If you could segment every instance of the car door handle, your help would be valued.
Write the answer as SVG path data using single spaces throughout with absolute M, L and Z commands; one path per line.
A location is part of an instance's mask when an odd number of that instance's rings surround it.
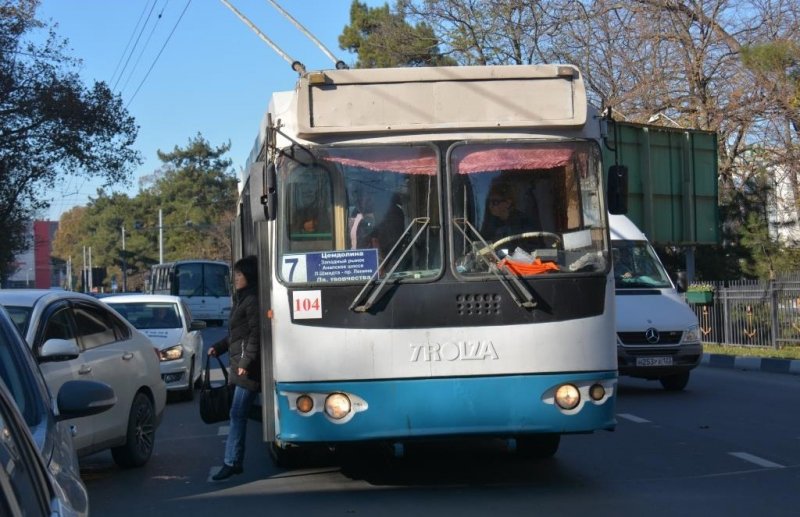
M 125 352 L 124 354 L 123 352 L 122 359 L 126 361 L 127 361 L 133 358 L 134 356 L 134 354 L 130 352 Z
M 85 375 L 91 373 L 92 369 L 91 366 L 83 364 L 80 368 L 78 372 L 81 375 Z

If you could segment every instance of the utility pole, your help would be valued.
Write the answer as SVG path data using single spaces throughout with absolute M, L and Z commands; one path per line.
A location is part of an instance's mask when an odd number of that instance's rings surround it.
M 83 246 L 83 254 L 82 275 L 82 279 L 81 284 L 82 292 L 87 292 L 88 279 L 87 276 L 87 261 L 86 246 Z
M 163 264 L 163 229 L 162 210 L 160 207 L 158 212 L 159 218 L 159 222 L 158 226 L 159 232 L 159 264 Z
M 91 245 L 88 249 L 88 257 L 89 261 L 88 266 L 88 280 L 89 292 L 91 293 L 93 290 L 93 282 L 92 255 L 92 250 Z
M 127 271 L 126 252 L 125 229 L 124 224 L 121 228 L 122 236 L 122 292 L 126 292 L 127 288 Z

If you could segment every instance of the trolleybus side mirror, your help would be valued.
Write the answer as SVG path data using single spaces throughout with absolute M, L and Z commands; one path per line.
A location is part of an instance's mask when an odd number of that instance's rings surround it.
M 277 182 L 276 171 L 274 163 L 268 163 L 266 171 L 266 179 L 265 192 L 262 197 L 261 201 L 264 206 L 265 217 L 269 220 L 273 220 L 276 218 L 277 210 Z
M 626 214 L 628 210 L 627 204 L 628 190 L 628 168 L 623 165 L 614 165 L 609 168 L 607 183 L 608 209 L 609 213 L 616 215 Z

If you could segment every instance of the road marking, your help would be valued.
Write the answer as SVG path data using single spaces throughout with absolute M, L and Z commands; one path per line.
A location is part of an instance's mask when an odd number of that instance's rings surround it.
M 625 413 L 623 414 L 618 414 L 617 416 L 635 423 L 650 423 L 650 421 L 646 419 L 630 414 Z
M 218 436 L 225 436 L 229 434 L 229 426 L 220 426 L 218 429 Z
M 785 468 L 785 466 L 781 465 L 745 452 L 730 452 L 729 454 L 740 459 L 744 460 L 765 468 Z

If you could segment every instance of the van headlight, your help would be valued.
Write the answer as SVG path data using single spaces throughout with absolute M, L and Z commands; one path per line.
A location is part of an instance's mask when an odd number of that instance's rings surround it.
M 181 345 L 177 345 L 172 347 L 159 351 L 159 357 L 161 362 L 174 360 L 179 359 L 183 356 L 183 349 Z
M 701 341 L 701 334 L 700 330 L 699 325 L 692 325 L 685 330 L 683 336 L 682 343 L 697 343 Z

